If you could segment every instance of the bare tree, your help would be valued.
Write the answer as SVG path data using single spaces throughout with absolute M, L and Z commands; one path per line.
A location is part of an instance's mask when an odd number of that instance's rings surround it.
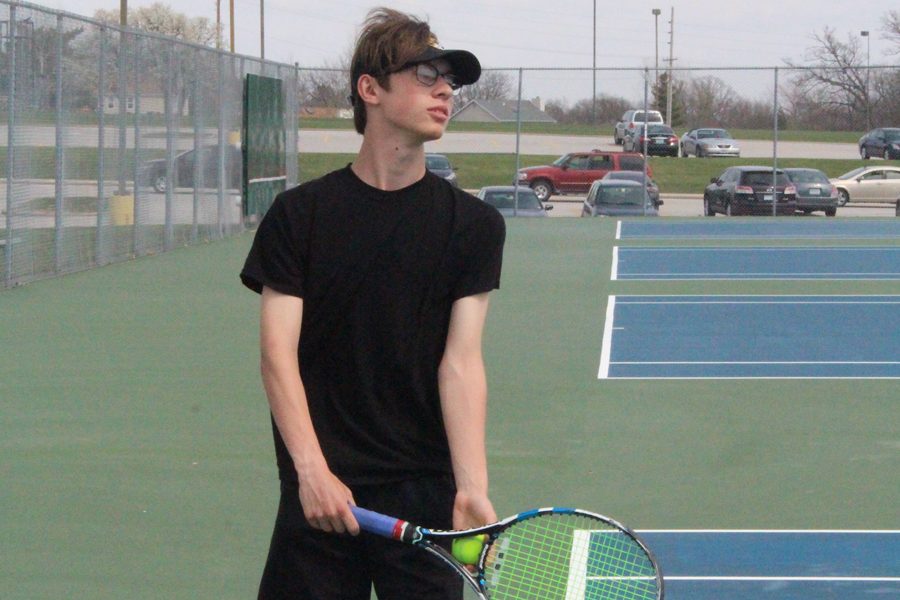
M 806 57 L 814 66 L 806 67 L 790 61 L 786 61 L 789 67 L 798 69 L 792 80 L 801 95 L 818 98 L 829 111 L 844 122 L 830 124 L 832 129 L 836 125 L 852 128 L 864 127 L 866 110 L 869 100 L 864 66 L 866 61 L 858 38 L 848 35 L 846 42 L 839 41 L 834 30 L 826 27 L 822 34 L 813 34 L 816 45 L 807 50 Z
M 458 105 L 461 106 L 467 102 L 474 99 L 483 100 L 501 100 L 510 99 L 515 97 L 512 78 L 506 72 L 495 70 L 485 70 L 476 84 L 463 87 L 457 100 Z
M 900 54 L 900 10 L 892 10 L 885 14 L 882 30 L 883 32 L 882 38 L 892 43 L 894 47 L 887 50 L 888 54 Z
M 731 87 L 718 77 L 712 76 L 705 76 L 695 79 L 691 79 L 686 82 L 683 92 L 684 96 L 684 116 L 685 124 L 691 126 L 723 126 L 727 124 L 731 125 L 733 119 L 731 114 L 737 94 Z

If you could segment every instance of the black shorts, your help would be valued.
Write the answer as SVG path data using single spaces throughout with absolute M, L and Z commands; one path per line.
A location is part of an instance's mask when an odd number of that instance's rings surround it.
M 299 501 L 297 484 L 282 482 L 281 498 L 268 557 L 259 590 L 259 600 L 369 600 L 373 584 L 379 600 L 461 600 L 463 582 L 436 557 L 415 547 L 363 533 L 356 537 L 323 532 L 310 527 L 303 516 Z M 354 499 L 360 506 L 402 518 L 436 529 L 451 529 L 455 489 L 451 476 L 438 476 L 374 486 L 353 487 Z

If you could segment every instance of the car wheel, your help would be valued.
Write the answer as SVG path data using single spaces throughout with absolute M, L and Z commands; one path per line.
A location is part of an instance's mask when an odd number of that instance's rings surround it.
M 828 217 L 835 217 L 836 215 L 836 208 L 828 208 L 826 209 L 825 210 L 825 215 Z
M 154 177 L 152 185 L 154 190 L 159 193 L 162 193 L 166 191 L 167 184 L 167 180 L 165 174 L 161 174 Z
M 889 148 L 885 148 L 883 156 L 884 160 L 890 160 L 891 156 L 890 155 L 890 150 Z
M 870 158 L 867 147 L 863 145 L 860 149 L 860 154 L 862 159 L 867 160 Z
M 704 152 L 701 146 L 698 145 L 695 150 L 695 153 L 698 158 L 701 158 L 705 156 Z
M 552 185 L 547 180 L 538 180 L 532 183 L 531 187 L 540 201 L 544 202 L 548 201 L 553 191 Z
M 715 212 L 712 208 L 708 197 L 704 195 L 703 202 L 704 216 L 715 216 Z
M 838 206 L 846 206 L 850 200 L 848 192 L 842 189 L 838 190 L 839 194 Z

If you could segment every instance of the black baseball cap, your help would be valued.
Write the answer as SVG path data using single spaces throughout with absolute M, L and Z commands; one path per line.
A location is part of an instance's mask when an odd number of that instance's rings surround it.
M 402 67 L 390 72 L 397 72 L 414 65 L 441 59 L 445 60 L 451 65 L 451 71 L 455 76 L 460 85 L 469 85 L 477 82 L 481 74 L 481 66 L 479 60 L 469 51 L 457 49 L 445 49 L 435 46 L 429 46 L 419 54 L 404 63 Z M 357 68 L 353 70 L 351 81 L 351 94 L 350 99 L 352 103 L 357 94 L 356 85 L 360 76 L 365 73 Z
M 471 85 L 479 80 L 481 72 L 481 66 L 474 54 L 465 50 L 455 49 L 445 49 L 429 45 L 421 54 L 406 62 L 407 66 L 442 59 L 446 60 L 451 66 L 451 71 L 461 85 Z

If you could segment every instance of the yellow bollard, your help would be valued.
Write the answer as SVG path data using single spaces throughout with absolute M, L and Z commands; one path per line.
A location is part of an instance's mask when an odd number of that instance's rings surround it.
M 109 198 L 109 208 L 111 219 L 113 225 L 133 225 L 134 221 L 134 196 L 130 194 L 126 195 L 114 195 Z

